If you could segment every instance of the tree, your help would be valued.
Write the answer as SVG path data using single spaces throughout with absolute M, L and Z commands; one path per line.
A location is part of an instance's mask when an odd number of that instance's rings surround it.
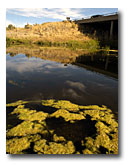
M 7 28 L 10 30 L 12 30 L 16 28 L 14 25 L 10 24 L 9 24 Z
M 33 26 L 27 23 L 28 24 L 24 26 L 25 29 L 29 29 Z
M 67 21 L 70 21 L 70 17 L 66 17 Z

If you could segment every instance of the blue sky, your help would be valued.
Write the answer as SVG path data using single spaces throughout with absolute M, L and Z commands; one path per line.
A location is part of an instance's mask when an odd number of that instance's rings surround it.
M 118 12 L 118 9 L 116 8 L 7 8 L 6 13 L 6 26 L 8 26 L 8 24 L 12 24 L 18 27 L 24 27 L 27 23 L 32 24 L 36 24 L 34 23 L 40 24 L 46 22 L 50 22 L 61 21 L 66 19 L 66 17 L 70 17 L 72 21 L 73 20 L 78 19 L 87 18 L 93 15 L 102 14 L 107 14 L 111 13 Z

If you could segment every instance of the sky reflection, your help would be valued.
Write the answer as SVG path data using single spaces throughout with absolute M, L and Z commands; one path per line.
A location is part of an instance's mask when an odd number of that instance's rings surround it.
M 102 104 L 106 105 L 115 111 L 117 111 L 118 93 L 118 81 L 102 74 L 97 73 L 74 65 L 69 64 L 66 66 L 63 64 L 42 59 L 33 57 L 29 58 L 23 54 L 19 54 L 12 57 L 9 55 L 7 55 L 7 68 L 6 72 L 7 78 L 7 103 L 10 102 L 21 99 L 37 100 L 44 99 L 50 99 L 52 98 L 62 100 L 60 99 L 70 100 L 70 101 L 78 104 L 85 105 L 93 104 L 102 105 Z

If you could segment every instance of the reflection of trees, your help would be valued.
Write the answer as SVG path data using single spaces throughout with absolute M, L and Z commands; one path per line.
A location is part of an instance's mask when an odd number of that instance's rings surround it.
M 10 55 L 12 57 L 13 57 L 17 54 L 12 52 L 11 52 Z
M 26 53 L 28 54 L 25 54 L 26 57 L 31 58 L 32 56 L 33 55 Z

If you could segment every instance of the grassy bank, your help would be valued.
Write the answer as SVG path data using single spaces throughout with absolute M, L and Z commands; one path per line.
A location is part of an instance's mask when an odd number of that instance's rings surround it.
M 94 51 L 99 48 L 99 44 L 97 40 L 92 39 L 88 41 L 89 40 L 85 41 L 78 41 L 74 40 L 64 41 L 43 41 L 41 40 L 33 42 L 34 41 L 24 39 L 20 39 L 8 38 L 7 36 L 6 41 L 6 46 L 8 47 L 14 45 L 20 45 L 22 44 L 27 45 L 34 44 L 39 46 L 50 47 L 64 47 L 75 50 L 78 49 L 92 50 Z
M 51 47 L 51 46 L 58 47 L 64 47 L 72 49 L 90 49 L 95 50 L 99 47 L 99 43 L 96 39 L 92 39 L 92 38 L 85 35 L 79 31 L 78 25 L 72 22 L 67 21 L 65 22 L 54 22 L 50 23 L 38 24 L 30 26 L 25 26 L 25 28 L 21 28 L 7 29 L 6 34 L 7 38 L 6 39 L 7 47 L 13 45 L 17 45 L 22 44 L 26 45 L 31 44 L 35 44 L 40 46 L 44 46 Z
M 55 42 L 43 41 L 39 41 L 35 43 L 42 46 L 48 46 L 61 47 L 65 47 L 73 49 L 97 49 L 98 47 L 98 41 L 91 39 L 93 40 L 85 41 L 80 41 L 72 40 L 61 42 Z
M 19 45 L 23 44 L 26 45 L 31 44 L 31 41 L 23 39 L 18 39 L 10 38 L 6 37 L 6 47 L 8 47 L 14 45 Z

